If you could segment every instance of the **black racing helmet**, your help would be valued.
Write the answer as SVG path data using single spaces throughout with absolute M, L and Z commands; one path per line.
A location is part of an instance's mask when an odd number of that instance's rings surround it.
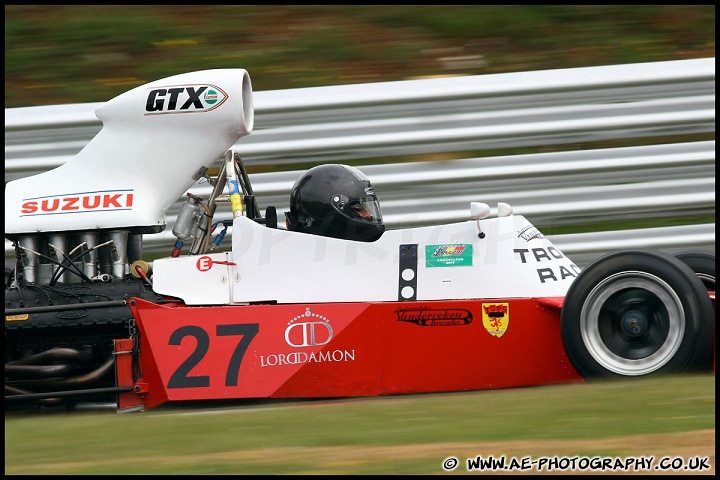
M 337 164 L 314 166 L 298 178 L 291 191 L 290 202 L 290 211 L 286 213 L 287 225 L 289 230 L 344 239 L 371 242 L 377 240 L 385 230 L 378 198 L 367 176 L 354 167 Z

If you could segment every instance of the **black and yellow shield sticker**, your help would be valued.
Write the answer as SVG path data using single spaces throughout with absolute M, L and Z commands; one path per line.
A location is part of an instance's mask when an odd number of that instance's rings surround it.
M 490 334 L 498 338 L 502 337 L 507 330 L 509 323 L 509 303 L 482 303 L 482 316 L 483 324 Z

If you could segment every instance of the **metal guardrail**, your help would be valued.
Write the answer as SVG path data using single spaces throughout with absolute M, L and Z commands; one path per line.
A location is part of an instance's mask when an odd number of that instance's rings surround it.
M 506 202 L 537 225 L 557 225 L 617 219 L 636 219 L 664 215 L 682 216 L 715 213 L 715 141 L 521 155 L 477 157 L 481 150 L 579 143 L 631 138 L 644 139 L 680 134 L 715 132 L 715 58 L 694 60 L 381 83 L 254 92 L 255 131 L 234 145 L 247 167 L 270 167 L 281 171 L 250 174 L 259 205 L 275 205 L 280 213 L 287 208 L 290 186 L 301 173 L 296 166 L 342 161 L 359 166 L 372 180 L 380 196 L 387 227 L 392 228 L 465 220 L 470 201 Z M 51 169 L 69 161 L 101 129 L 93 111 L 99 104 L 90 104 L 6 109 L 5 182 Z M 657 232 L 657 239 L 678 238 L 677 247 L 714 249 L 714 224 L 711 237 L 705 230 L 701 238 L 676 230 Z M 603 241 L 610 249 L 645 241 L 652 245 L 655 229 L 643 229 L 634 234 L 614 233 Z M 161 234 L 144 238 L 146 251 L 154 251 L 174 241 L 170 232 L 179 203 L 168 212 L 168 228 Z M 470 158 L 426 162 L 394 163 L 396 159 L 429 154 L 453 154 Z M 191 189 L 196 195 L 207 195 L 208 186 L 200 184 Z M 586 233 L 582 237 L 595 248 L 599 242 Z M 577 236 L 572 238 L 572 248 L 581 253 Z M 384 164 L 369 165 L 382 157 Z M 6 241 L 6 260 L 10 252 Z
M 650 248 L 660 250 L 673 255 L 683 252 L 694 250 L 703 250 L 715 252 L 715 224 L 709 224 L 669 227 L 652 228 L 622 231 L 585 233 L 581 234 L 551 235 L 546 236 L 568 257 L 572 259 L 577 266 L 583 268 L 604 254 L 615 251 L 638 248 Z
M 419 80 L 254 92 L 255 131 L 235 144 L 248 166 L 268 165 L 292 168 L 293 164 L 312 162 L 321 163 L 385 157 L 596 141 L 606 139 L 653 137 L 671 134 L 714 132 L 715 58 L 705 59 Z M 73 157 L 99 131 L 101 124 L 93 113 L 100 103 L 7 109 L 5 117 L 6 180 L 58 166 Z

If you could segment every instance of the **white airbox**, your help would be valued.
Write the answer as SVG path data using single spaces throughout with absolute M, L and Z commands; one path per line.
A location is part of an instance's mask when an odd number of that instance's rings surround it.
M 253 132 L 254 114 L 251 81 L 245 69 L 214 69 L 172 76 L 137 87 L 109 101 L 95 111 L 103 125 L 102 129 L 75 158 L 54 170 L 7 183 L 5 193 L 5 236 L 48 232 L 114 229 L 130 229 L 136 232 L 157 232 L 165 227 L 165 212 L 198 178 L 198 172 L 213 165 L 239 138 Z

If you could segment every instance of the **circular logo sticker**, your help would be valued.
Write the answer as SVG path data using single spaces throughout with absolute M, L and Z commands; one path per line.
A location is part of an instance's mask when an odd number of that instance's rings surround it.
M 209 89 L 205 95 L 205 102 L 211 105 L 217 102 L 219 97 L 218 93 L 215 90 Z
M 197 261 L 196 265 L 198 270 L 202 272 L 208 271 L 212 268 L 213 262 L 211 257 L 207 256 L 201 256 Z

